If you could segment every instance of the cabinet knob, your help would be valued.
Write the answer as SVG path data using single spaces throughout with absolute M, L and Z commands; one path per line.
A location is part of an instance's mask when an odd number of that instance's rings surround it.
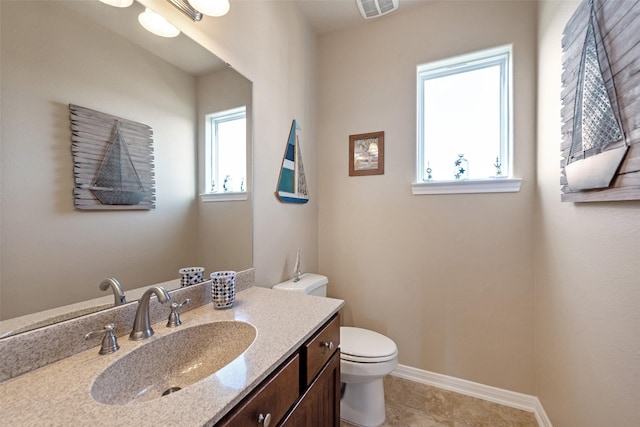
M 321 346 L 330 350 L 333 349 L 334 345 L 333 342 L 323 342 Z
M 267 427 L 269 426 L 271 421 L 271 417 L 270 413 L 265 414 L 267 415 L 259 414 L 258 420 L 258 424 L 263 425 L 261 426 Z

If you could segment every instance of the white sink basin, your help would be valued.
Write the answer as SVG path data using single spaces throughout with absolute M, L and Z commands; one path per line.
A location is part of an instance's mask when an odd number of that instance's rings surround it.
M 185 328 L 160 338 L 153 337 L 146 343 L 107 367 L 95 380 L 91 388 L 91 395 L 96 401 L 111 405 L 121 405 L 152 400 L 180 390 L 209 376 L 227 365 L 244 352 L 253 342 L 256 336 L 256 330 L 251 324 L 239 321 L 221 321 Z

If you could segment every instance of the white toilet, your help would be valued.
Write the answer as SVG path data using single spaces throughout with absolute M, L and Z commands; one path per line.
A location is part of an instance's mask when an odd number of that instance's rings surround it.
M 377 427 L 385 422 L 385 408 L 383 378 L 394 370 L 398 363 L 398 353 L 396 344 L 389 338 L 376 332 L 364 329 L 351 327 L 340 327 L 340 334 L 341 382 L 345 384 L 344 393 L 341 399 L 341 419 L 351 424 L 366 427 Z M 329 278 L 318 274 L 305 273 L 297 283 L 291 280 L 275 285 L 273 289 L 292 291 L 313 295 L 325 297 Z

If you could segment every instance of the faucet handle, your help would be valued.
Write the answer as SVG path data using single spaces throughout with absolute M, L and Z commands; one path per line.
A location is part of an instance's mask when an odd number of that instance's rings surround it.
M 97 335 L 103 335 L 103 338 L 99 354 L 103 355 L 113 353 L 119 349 L 119 346 L 117 342 L 117 339 L 114 333 L 115 326 L 114 322 L 106 325 L 102 330 L 92 331 L 85 335 L 85 340 L 89 340 Z
M 181 322 L 179 313 L 176 309 L 188 304 L 190 301 L 189 297 L 183 301 L 183 302 L 179 304 L 174 302 L 170 305 L 171 309 L 168 320 L 167 327 L 175 327 L 180 326 L 182 322 Z

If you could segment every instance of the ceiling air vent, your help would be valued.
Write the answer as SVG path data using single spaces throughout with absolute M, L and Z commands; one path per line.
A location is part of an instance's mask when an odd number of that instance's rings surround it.
M 360 12 L 365 19 L 368 19 L 378 17 L 395 10 L 398 8 L 399 0 L 356 0 Z

